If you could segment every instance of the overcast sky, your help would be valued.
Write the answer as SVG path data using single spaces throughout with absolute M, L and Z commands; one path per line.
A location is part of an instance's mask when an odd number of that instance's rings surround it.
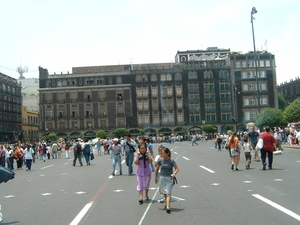
M 174 62 L 174 58 L 177 51 L 205 49 L 209 47 L 229 48 L 233 51 L 241 51 L 245 53 L 253 50 L 252 32 L 250 20 L 250 13 L 253 5 L 259 13 L 255 14 L 254 26 L 257 50 L 263 49 L 275 54 L 277 67 L 277 84 L 300 76 L 298 68 L 298 53 L 300 42 L 300 0 L 237 0 L 233 1 L 223 0 L 213 0 L 209 1 L 197 0 L 53 0 L 1 0 L 0 27 L 1 31 L 0 46 L 0 72 L 15 78 L 20 77 L 15 68 L 21 66 L 29 68 L 29 72 L 23 75 L 27 78 L 38 77 L 38 65 L 47 68 L 50 74 L 71 71 L 72 67 L 122 64 L 153 63 Z

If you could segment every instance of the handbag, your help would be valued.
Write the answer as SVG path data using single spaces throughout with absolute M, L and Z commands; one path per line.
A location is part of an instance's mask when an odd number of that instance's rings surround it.
M 94 154 L 92 153 L 90 155 L 92 161 L 94 158 Z
M 178 182 L 177 183 L 177 178 L 175 177 L 173 177 L 173 185 L 177 184 Z
M 263 148 L 263 140 L 264 139 L 260 138 L 257 143 L 256 148 L 255 146 L 255 151 L 258 151 Z

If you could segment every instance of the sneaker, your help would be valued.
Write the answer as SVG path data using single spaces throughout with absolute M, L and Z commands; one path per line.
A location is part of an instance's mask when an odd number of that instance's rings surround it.
M 110 175 L 115 176 L 115 174 L 113 173 Z
M 139 201 L 140 206 L 142 203 L 143 205 L 143 200 L 141 198 Z
M 165 202 L 164 201 L 164 198 L 162 198 L 158 201 L 161 203 Z
M 266 164 L 263 164 L 263 170 L 266 170 Z
M 231 165 L 231 170 L 234 170 L 234 164 Z
M 168 208 L 167 207 L 166 211 L 169 215 L 171 212 L 172 211 Z

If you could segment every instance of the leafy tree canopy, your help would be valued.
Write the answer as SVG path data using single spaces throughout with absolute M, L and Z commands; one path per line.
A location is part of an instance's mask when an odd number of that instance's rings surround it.
M 263 109 L 265 110 L 261 111 L 256 120 L 256 122 L 255 124 L 259 127 L 269 126 L 269 127 L 286 126 L 287 124 L 283 117 L 283 112 L 280 110 L 276 108 L 270 108 L 266 109 Z
M 226 130 L 229 131 L 227 130 L 232 130 L 233 129 L 233 125 L 229 124 L 226 124 L 225 127 Z
M 97 138 L 104 139 L 106 138 L 106 132 L 103 130 L 98 130 L 97 132 L 97 136 L 96 134 Z
M 124 128 L 117 128 L 114 132 L 114 136 L 120 138 L 120 137 L 124 137 L 125 135 L 129 133 L 130 132 L 126 129 Z
M 295 100 L 290 104 L 286 107 L 283 113 L 283 118 L 284 116 L 285 121 L 287 121 L 287 123 L 291 122 L 295 122 L 300 121 L 300 98 L 299 98 Z
M 211 133 L 213 130 L 213 125 L 209 124 L 205 124 L 202 128 L 202 130 L 206 132 L 207 133 Z
M 48 136 L 49 139 L 53 141 L 57 140 L 57 137 L 55 133 L 50 133 Z
M 287 106 L 288 104 L 284 96 L 280 91 L 278 94 L 278 101 L 279 109 L 284 110 Z

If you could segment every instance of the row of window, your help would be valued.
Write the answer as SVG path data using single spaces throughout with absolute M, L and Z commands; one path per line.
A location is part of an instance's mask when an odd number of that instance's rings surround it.
M 1 86 L 0 84 L 0 90 L 1 92 L 5 92 L 15 94 L 21 94 L 19 90 L 14 87 L 10 87 L 12 86 L 6 84 L 2 84 Z
M 249 60 L 247 61 L 236 61 L 235 63 L 235 67 L 238 68 L 246 68 L 251 67 L 249 68 L 255 67 L 255 61 L 253 60 Z M 271 67 L 271 63 L 270 60 L 257 60 L 257 67 Z

